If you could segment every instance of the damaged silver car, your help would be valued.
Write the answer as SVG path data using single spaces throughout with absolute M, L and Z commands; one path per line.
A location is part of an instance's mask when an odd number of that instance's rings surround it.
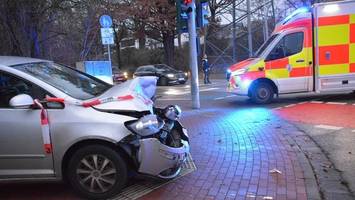
M 49 61 L 29 58 L 0 56 L 0 180 L 39 180 L 43 179 L 64 180 L 68 181 L 75 190 L 84 197 L 90 199 L 105 199 L 116 195 L 125 186 L 129 172 L 158 177 L 164 179 L 171 179 L 177 176 L 189 152 L 189 141 L 186 129 L 177 121 L 181 115 L 181 109 L 175 105 L 170 105 L 165 108 L 155 108 L 151 98 L 155 95 L 156 77 L 139 77 L 119 85 L 113 86 L 91 76 L 68 67 Z

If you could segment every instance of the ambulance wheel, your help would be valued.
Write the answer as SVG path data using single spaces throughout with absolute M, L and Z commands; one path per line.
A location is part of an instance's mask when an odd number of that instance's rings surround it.
M 115 195 L 118 194 L 125 185 L 127 178 L 127 167 L 124 161 L 121 157 L 118 152 L 109 147 L 102 145 L 89 145 L 77 150 L 71 158 L 68 165 L 67 174 L 68 179 L 74 190 L 86 199 L 106 199 L 111 198 Z
M 265 104 L 269 103 L 273 100 L 274 94 L 274 92 L 272 87 L 270 84 L 263 82 L 258 82 L 252 89 L 251 94 L 251 98 L 254 103 L 261 104 Z

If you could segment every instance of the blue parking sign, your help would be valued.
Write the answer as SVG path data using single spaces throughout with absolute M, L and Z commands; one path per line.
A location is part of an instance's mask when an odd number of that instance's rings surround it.
M 100 24 L 103 28 L 108 28 L 112 26 L 112 18 L 110 16 L 106 15 L 102 15 L 99 20 Z

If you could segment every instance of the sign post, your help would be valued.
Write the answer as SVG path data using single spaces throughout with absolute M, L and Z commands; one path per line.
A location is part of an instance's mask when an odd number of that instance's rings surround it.
M 102 43 L 103 45 L 107 45 L 108 51 L 108 59 L 111 63 L 111 57 L 110 44 L 114 44 L 113 29 L 112 27 L 111 29 L 112 23 L 112 19 L 110 16 L 106 15 L 102 15 L 99 20 L 100 24 L 102 28 L 101 29 L 101 35 Z
M 190 0 L 188 6 L 192 9 L 189 13 L 188 24 L 189 37 L 190 53 L 190 59 L 191 79 L 191 88 L 192 102 L 192 106 L 195 110 L 200 108 L 199 85 L 198 74 L 197 53 L 197 47 L 196 40 L 197 36 L 196 31 L 196 17 L 195 12 L 196 8 L 195 4 L 195 0 Z

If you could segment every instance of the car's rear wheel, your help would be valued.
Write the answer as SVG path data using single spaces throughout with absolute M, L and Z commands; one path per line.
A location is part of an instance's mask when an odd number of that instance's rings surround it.
M 270 84 L 262 82 L 258 83 L 252 88 L 251 94 L 251 98 L 254 103 L 261 104 L 265 104 L 269 103 L 273 100 L 274 94 L 274 92 L 272 87 Z
M 101 145 L 89 145 L 80 149 L 74 153 L 69 162 L 67 172 L 67 177 L 73 188 L 82 196 L 88 199 L 106 199 L 118 194 L 125 185 L 127 178 L 127 167 L 124 161 L 119 154 L 119 153 L 108 147 Z

